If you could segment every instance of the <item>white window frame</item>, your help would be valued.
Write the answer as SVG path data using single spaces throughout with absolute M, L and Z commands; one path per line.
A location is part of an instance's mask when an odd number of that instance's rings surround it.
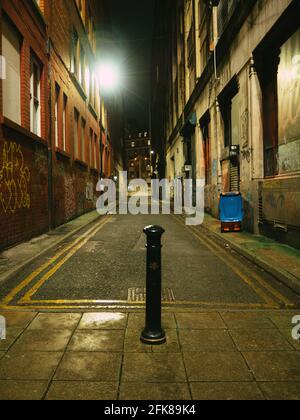
M 3 115 L 21 126 L 21 43 L 22 41 L 20 35 L 14 26 L 6 16 L 2 16 L 2 49 L 3 61 L 5 61 L 6 67 L 5 78 L 2 82 Z M 15 74 L 17 75 L 14 85 L 10 87 L 10 77 Z M 16 57 L 15 52 L 17 52 L 17 63 L 10 59 L 9 52 L 13 52 L 14 58 Z M 5 28 L 7 31 L 7 38 L 5 35 Z
M 30 90 L 30 131 L 40 137 L 41 135 L 41 66 L 37 59 L 31 54 L 31 61 Z M 37 69 L 37 79 L 38 83 L 37 88 L 37 97 L 34 97 L 34 65 Z M 36 122 L 34 119 L 36 116 Z
M 63 147 L 63 151 L 67 152 L 67 114 L 68 102 L 68 98 L 64 93 L 63 96 L 63 103 L 62 122 L 62 137 Z
M 55 84 L 55 144 L 56 148 L 59 148 L 59 106 L 60 92 L 60 88 L 58 84 Z
M 81 121 L 81 161 L 84 162 L 85 162 L 86 158 L 85 146 L 86 142 L 86 122 L 84 118 L 82 116 Z
M 74 109 L 74 151 L 75 159 L 79 159 L 79 149 L 80 151 L 79 144 L 79 129 L 80 119 L 80 115 L 77 109 L 75 107 Z
M 98 162 L 97 155 L 97 147 L 98 137 L 96 133 L 94 133 L 94 168 L 97 169 L 98 169 L 98 167 L 97 160 Z

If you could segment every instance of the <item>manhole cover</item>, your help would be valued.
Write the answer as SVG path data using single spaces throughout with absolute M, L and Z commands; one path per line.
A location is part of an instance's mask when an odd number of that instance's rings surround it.
M 146 289 L 144 288 L 130 288 L 128 291 L 128 302 L 146 302 Z M 162 291 L 162 302 L 167 303 L 174 302 L 176 301 L 174 293 L 172 289 L 170 288 L 164 288 Z

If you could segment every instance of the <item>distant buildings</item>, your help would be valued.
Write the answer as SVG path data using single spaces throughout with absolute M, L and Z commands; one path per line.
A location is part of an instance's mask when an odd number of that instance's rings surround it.
M 244 228 L 251 232 L 262 233 L 300 248 L 300 25 L 299 20 L 300 0 L 236 0 L 232 1 L 178 0 L 156 1 L 156 13 L 153 44 L 152 93 L 152 140 L 159 164 L 160 177 L 205 179 L 206 210 L 217 218 L 220 192 L 241 191 L 245 202 L 245 219 Z
M 137 179 L 141 179 L 145 180 L 150 183 L 152 174 L 152 157 L 151 140 L 148 132 L 141 132 L 135 135 L 128 135 L 126 139 L 125 145 L 126 151 L 126 165 L 128 173 L 128 180 Z
M 97 67 L 101 51 L 101 39 L 99 35 L 101 27 L 109 28 L 109 16 L 105 1 L 81 0 L 68 1 L 58 0 L 2 0 L 1 4 L 1 53 L 4 58 L 5 68 L 0 70 L 3 77 L 0 86 L 0 249 L 31 238 L 82 214 L 94 208 L 96 197 L 96 185 L 101 173 L 110 178 L 116 171 L 123 168 L 123 139 L 122 98 L 116 94 L 112 99 L 105 100 L 100 95 Z

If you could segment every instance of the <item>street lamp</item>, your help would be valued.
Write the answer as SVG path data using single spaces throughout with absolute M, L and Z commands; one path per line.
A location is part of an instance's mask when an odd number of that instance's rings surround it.
M 103 91 L 107 93 L 111 93 L 117 90 L 120 86 L 121 77 L 120 72 L 118 67 L 115 63 L 111 62 L 105 62 L 100 64 L 98 72 L 100 86 L 103 90 Z

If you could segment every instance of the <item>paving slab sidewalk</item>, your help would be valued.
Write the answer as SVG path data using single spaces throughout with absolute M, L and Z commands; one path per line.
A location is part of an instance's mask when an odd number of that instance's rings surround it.
M 221 233 L 220 228 L 220 221 L 206 214 L 204 223 L 199 229 L 213 236 L 216 240 L 221 241 L 246 258 L 265 270 L 300 295 L 300 251 L 287 245 L 279 243 L 273 240 L 263 236 L 250 234 L 246 232 L 234 233 Z
M 35 259 L 48 251 L 53 247 L 64 241 L 75 234 L 83 228 L 87 226 L 101 217 L 96 211 L 92 211 L 77 218 L 57 228 L 56 229 L 29 241 L 15 246 L 7 250 L 0 253 L 0 283 L 4 282 Z
M 217 311 L 174 312 L 163 312 L 163 323 L 167 336 L 167 343 L 159 347 L 146 346 L 140 342 L 140 335 L 144 325 L 144 312 L 55 313 L 19 312 L 5 311 L 0 314 L 6 317 L 8 329 L 7 340 L 0 342 L 0 400 L 168 400 L 172 401 L 185 400 L 300 400 L 300 342 L 292 338 L 292 318 L 297 315 L 295 311 Z

